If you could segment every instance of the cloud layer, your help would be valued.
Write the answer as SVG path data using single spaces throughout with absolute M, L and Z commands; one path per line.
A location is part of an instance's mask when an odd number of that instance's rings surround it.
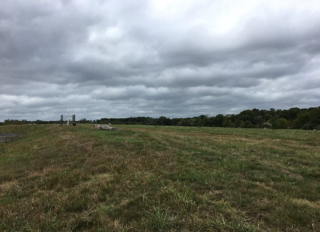
M 289 0 L 280 1 L 248 0 L 244 1 L 224 0 L 173 1 L 165 0 L 129 0 L 124 3 L 112 0 L 83 1 L 16 0 L 18 1 L 5 1 L 0 9 L 0 112 L 0 119 L 58 120 L 60 114 L 70 115 L 74 114 L 81 118 L 94 119 L 103 117 L 158 116 L 177 117 L 197 116 L 201 114 L 236 113 L 248 108 L 281 108 L 318 106 L 320 101 L 320 3 L 316 0 L 299 1 Z

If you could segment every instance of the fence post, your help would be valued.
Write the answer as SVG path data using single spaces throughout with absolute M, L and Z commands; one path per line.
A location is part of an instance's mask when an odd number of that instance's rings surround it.
M 60 124 L 62 127 L 63 125 L 63 115 L 61 115 Z

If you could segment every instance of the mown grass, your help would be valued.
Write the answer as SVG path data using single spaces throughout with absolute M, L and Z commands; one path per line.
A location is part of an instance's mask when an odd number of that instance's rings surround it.
M 161 127 L 149 126 L 120 126 L 123 131 L 104 131 L 92 129 L 89 125 L 80 125 L 76 127 L 61 127 L 57 125 L 23 125 L 19 126 L 0 126 L 0 132 L 21 133 L 22 137 L 11 143 L 0 145 L 0 231 L 244 231 L 320 231 L 320 134 L 316 131 L 210 128 Z

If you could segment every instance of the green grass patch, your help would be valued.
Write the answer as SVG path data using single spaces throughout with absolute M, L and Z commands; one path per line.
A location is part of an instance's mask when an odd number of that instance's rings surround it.
M 137 126 L 119 126 L 122 131 L 105 131 L 93 129 L 90 125 L 79 124 L 75 127 L 52 125 L 35 125 L 1 126 L 1 133 L 20 133 L 21 137 L 10 143 L 0 144 L 0 231 L 178 231 L 320 231 L 320 133 L 313 131 L 216 128 Z

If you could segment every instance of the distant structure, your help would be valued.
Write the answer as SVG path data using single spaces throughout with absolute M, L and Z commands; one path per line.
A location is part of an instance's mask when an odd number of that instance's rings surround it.
M 72 122 L 73 126 L 76 126 L 75 119 L 75 115 L 76 114 L 72 115 Z
M 69 118 L 67 120 L 67 126 L 69 126 L 70 122 L 70 121 L 73 119 Z
M 75 114 L 71 116 L 73 117 L 72 118 L 68 118 L 67 121 L 67 126 L 69 126 L 69 125 L 72 120 L 72 125 L 75 126 L 76 126 L 75 118 Z M 60 125 L 63 126 L 63 115 L 61 115 L 60 121 Z

